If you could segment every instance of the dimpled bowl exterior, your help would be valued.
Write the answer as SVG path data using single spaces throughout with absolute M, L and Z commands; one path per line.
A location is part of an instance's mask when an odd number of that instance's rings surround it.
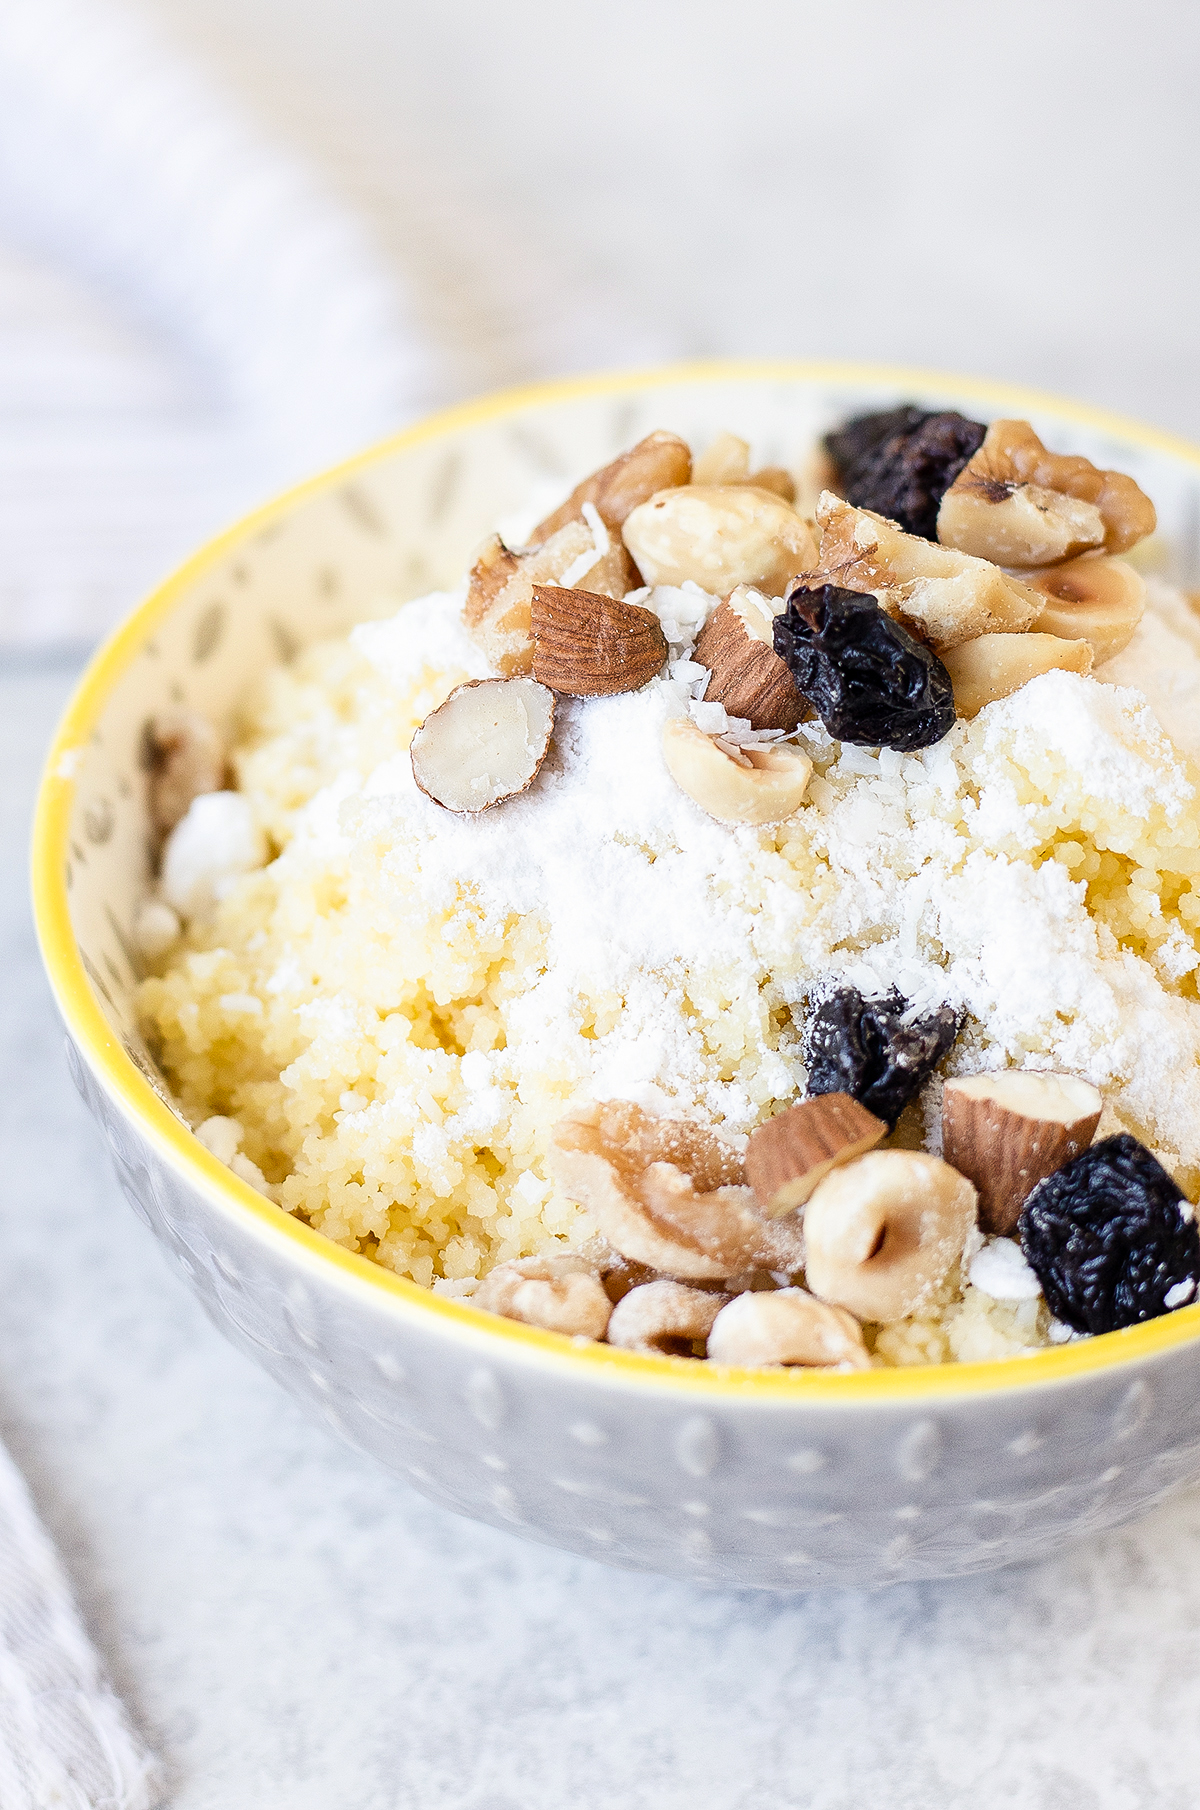
M 181 702 L 223 720 L 251 674 L 310 640 L 457 578 L 482 535 L 541 489 L 553 503 L 573 480 L 654 427 L 669 427 L 700 443 L 725 426 L 752 440 L 762 462 L 795 464 L 820 430 L 852 413 L 909 399 L 980 415 L 1026 415 L 1055 445 L 1131 471 L 1159 504 L 1158 569 L 1195 584 L 1200 568 L 1200 454 L 1159 434 L 1024 392 L 913 372 L 772 364 L 704 367 L 545 386 L 446 413 L 283 499 L 204 550 L 129 620 L 92 664 L 50 755 L 35 836 L 35 906 L 47 967 L 68 1028 L 68 1058 L 77 1086 L 105 1132 L 126 1197 L 177 1262 L 218 1328 L 344 1436 L 440 1503 L 479 1520 L 619 1565 L 710 1583 L 784 1590 L 956 1576 L 1038 1556 L 1076 1536 L 1123 1522 L 1200 1473 L 1200 1306 L 1138 1328 L 1005 1363 L 833 1376 L 723 1370 L 560 1339 L 434 1296 L 333 1245 L 234 1178 L 190 1135 L 139 1037 L 130 999 L 141 970 L 128 926 L 150 876 L 141 734 L 150 714 Z

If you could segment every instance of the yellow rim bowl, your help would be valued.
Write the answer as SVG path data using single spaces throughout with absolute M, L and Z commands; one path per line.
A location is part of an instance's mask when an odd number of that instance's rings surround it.
M 178 1171 L 223 1210 L 254 1221 L 261 1235 L 290 1243 L 298 1257 L 327 1267 L 344 1285 L 369 1291 L 402 1311 L 436 1315 L 445 1328 L 507 1341 L 534 1357 L 602 1373 L 606 1383 L 666 1385 L 692 1395 L 875 1402 L 924 1399 L 1053 1384 L 1167 1351 L 1200 1336 L 1200 1303 L 1136 1326 L 1002 1361 L 889 1368 L 831 1376 L 798 1370 L 762 1371 L 630 1353 L 600 1343 L 582 1343 L 446 1299 L 339 1245 L 278 1208 L 219 1162 L 163 1103 L 114 1035 L 87 978 L 72 927 L 65 876 L 74 788 L 72 752 L 88 744 L 114 685 L 187 587 L 239 544 L 314 496 L 397 452 L 538 404 L 704 380 L 806 381 L 936 392 L 1003 402 L 1015 417 L 1047 412 L 1171 456 L 1200 469 L 1200 447 L 1116 414 L 1022 387 L 918 369 L 850 363 L 722 360 L 681 364 L 643 372 L 605 373 L 508 389 L 438 413 L 278 497 L 207 544 L 152 593 L 99 648 L 80 680 L 49 751 L 36 806 L 32 844 L 32 890 L 36 931 L 51 987 L 71 1037 L 103 1087 Z

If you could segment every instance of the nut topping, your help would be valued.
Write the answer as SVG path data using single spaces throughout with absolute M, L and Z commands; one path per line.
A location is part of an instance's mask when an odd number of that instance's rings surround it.
M 942 661 L 951 679 L 957 715 L 971 719 L 989 703 L 1008 697 L 1036 676 L 1057 669 L 1086 675 L 1092 671 L 1094 659 L 1092 647 L 1086 639 L 1064 639 L 1050 633 L 1030 632 L 1023 634 L 986 634 L 942 653 Z
M 593 528 L 581 519 L 572 519 L 542 545 L 510 551 L 495 534 L 483 545 L 471 570 L 464 610 L 465 625 L 502 677 L 531 673 L 534 662 L 530 622 L 533 587 L 539 584 L 554 584 L 571 571 L 574 579 L 586 578 L 589 592 L 619 598 L 638 585 L 640 577 L 619 537 L 604 535 L 608 547 L 599 548 Z
M 639 689 L 660 671 L 668 656 L 668 645 L 657 615 L 647 609 L 586 591 L 538 585 L 533 587 L 530 622 L 534 647 L 533 670 L 536 679 L 558 692 L 580 697 L 610 695 Z
M 746 1367 L 779 1366 L 867 1369 L 871 1365 L 858 1321 L 846 1309 L 820 1301 L 800 1288 L 790 1287 L 771 1292 L 750 1292 L 738 1295 L 718 1312 L 708 1339 L 708 1356 L 712 1362 Z
M 835 585 L 877 596 L 882 608 L 932 643 L 939 652 L 986 632 L 1020 632 L 1028 628 L 1040 610 L 1039 600 L 1026 586 L 983 559 L 906 534 L 892 522 L 850 505 L 826 491 L 817 505 L 817 521 L 821 528 L 820 569 Z
M 709 486 L 689 485 L 660 492 L 630 514 L 623 528 L 624 541 L 646 583 L 653 585 L 680 585 L 690 579 L 707 592 L 724 596 L 743 584 L 754 586 L 769 596 L 781 596 L 790 578 L 814 565 L 817 547 L 811 527 L 778 494 L 749 484 Z
M 1125 561 L 1093 555 L 1025 575 L 1029 588 L 1049 600 L 1033 624 L 1033 631 L 1089 643 L 1098 665 L 1116 656 L 1129 644 L 1145 612 L 1146 584 L 1136 569 Z
M 564 1254 L 534 1256 L 501 1264 L 488 1275 L 470 1298 L 471 1305 L 521 1322 L 571 1336 L 603 1339 L 613 1307 L 594 1268 L 578 1256 Z
M 693 461 L 690 483 L 697 486 L 711 486 L 741 483 L 747 481 L 751 449 L 748 442 L 726 431 L 721 431 L 700 456 Z
M 1100 546 L 1110 553 L 1123 553 L 1155 529 L 1155 507 L 1130 476 L 1099 469 L 1084 457 L 1049 453 L 1027 421 L 1001 420 L 992 423 L 981 446 L 943 496 L 936 523 L 940 542 L 1008 566 L 1044 566 Z
M 743 1170 L 738 1155 L 706 1129 L 687 1121 L 654 1118 L 629 1102 L 616 1101 L 578 1108 L 558 1123 L 552 1136 L 549 1158 L 553 1174 L 565 1194 L 592 1213 L 602 1236 L 621 1254 L 666 1276 L 718 1282 L 747 1270 L 790 1271 L 799 1267 L 802 1246 L 795 1228 L 770 1225 L 757 1210 L 751 1190 L 742 1184 Z
M 773 1219 L 802 1205 L 830 1170 L 869 1151 L 887 1135 L 888 1126 L 847 1094 L 829 1093 L 805 1099 L 758 1127 L 750 1136 L 745 1160 L 747 1177 L 764 1212 Z
M 418 728 L 411 741 L 410 756 L 416 786 L 437 803 L 454 812 L 477 813 L 523 792 L 532 783 L 548 752 L 554 724 L 555 702 L 553 692 L 531 678 L 470 681 L 458 687 Z
M 629 1290 L 614 1308 L 608 1327 L 608 1342 L 617 1347 L 643 1352 L 701 1358 L 714 1321 L 729 1297 L 722 1293 L 699 1290 L 671 1280 L 657 1279 Z
M 777 729 L 789 732 L 796 728 L 805 705 L 787 665 L 773 650 L 774 613 L 770 600 L 743 584 L 718 606 L 701 631 L 694 653 L 695 660 L 710 669 L 711 675 L 703 697 L 722 704 L 729 715 L 748 720 L 754 730 Z
M 580 519 L 585 502 L 594 504 L 607 528 L 620 528 L 632 510 L 660 491 L 690 482 L 692 463 L 689 446 L 677 435 L 657 430 L 579 484 L 567 500 L 532 532 L 531 545 L 541 545 L 568 523 Z
M 976 1185 L 979 1195 L 979 1224 L 985 1232 L 1009 1234 L 1015 1231 L 1022 1206 L 1035 1185 L 1089 1148 L 1101 1115 L 1102 1101 L 1098 1088 L 1076 1077 L 1053 1073 L 1010 1070 L 946 1081 L 942 1124 L 945 1161 Z
M 678 785 L 702 809 L 721 822 L 758 826 L 783 821 L 801 806 L 812 774 L 812 761 L 797 747 L 786 744 L 751 745 L 731 748 L 703 732 L 687 717 L 668 718 L 663 728 L 662 747 L 667 768 Z
M 224 746 L 214 726 L 206 718 L 193 711 L 178 709 L 156 714 L 146 725 L 143 741 L 144 763 L 149 769 L 149 801 L 151 821 L 164 837 L 183 819 L 195 797 L 224 790 L 229 775 Z
M 813 1293 L 869 1321 L 890 1321 L 914 1314 L 927 1304 L 955 1262 L 961 1257 L 968 1233 L 975 1222 L 976 1188 L 946 1163 L 924 1153 L 891 1149 L 874 1151 L 826 1175 L 811 1196 L 805 1210 L 806 1282 Z

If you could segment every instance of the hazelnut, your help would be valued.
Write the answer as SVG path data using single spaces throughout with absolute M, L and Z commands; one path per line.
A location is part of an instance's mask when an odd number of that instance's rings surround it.
M 156 830 L 165 837 L 183 818 L 196 797 L 224 790 L 228 780 L 228 766 L 224 746 L 214 726 L 203 715 L 184 709 L 175 709 L 153 716 L 146 725 L 143 738 L 144 764 L 149 770 L 149 803 L 151 820 Z
M 974 718 L 987 704 L 1008 697 L 1033 678 L 1055 669 L 1089 674 L 1093 665 L 1093 650 L 1086 640 L 1067 640 L 1048 633 L 1030 632 L 1023 634 L 985 634 L 942 653 L 941 658 L 951 680 L 957 714 L 964 718 Z
M 470 681 L 458 687 L 417 729 L 409 746 L 413 775 L 419 789 L 444 808 L 461 813 L 475 813 L 491 807 L 529 788 L 549 750 L 555 715 L 554 692 L 531 678 Z
M 472 1305 L 511 1319 L 567 1335 L 603 1339 L 613 1307 L 596 1272 L 585 1260 L 567 1253 L 526 1257 L 499 1265 L 483 1281 L 470 1298 Z
M 926 1305 L 961 1254 L 976 1215 L 976 1187 L 943 1161 L 920 1152 L 891 1149 L 871 1152 L 825 1176 L 811 1196 L 805 1210 L 805 1278 L 812 1293 L 869 1321 L 889 1321 L 909 1316 Z
M 688 1357 L 704 1356 L 704 1346 L 717 1315 L 729 1297 L 722 1293 L 699 1290 L 674 1281 L 661 1278 L 631 1288 L 614 1307 L 608 1327 L 608 1342 L 617 1347 L 645 1352 Z
M 808 524 L 776 492 L 746 484 L 710 486 L 689 485 L 663 491 L 630 513 L 623 527 L 624 542 L 647 584 L 680 585 L 690 579 L 709 593 L 724 596 L 743 584 L 752 585 L 770 596 L 781 596 L 791 578 L 811 566 L 816 556 L 815 538 Z
M 717 821 L 758 826 L 779 822 L 792 815 L 802 805 L 812 772 L 812 761 L 797 747 L 786 744 L 750 745 L 733 749 L 703 732 L 688 718 L 669 718 L 663 726 L 663 753 L 669 772 L 683 791 Z
M 865 1369 L 871 1366 L 859 1323 L 845 1308 L 824 1303 L 800 1288 L 790 1287 L 771 1292 L 752 1292 L 738 1295 L 718 1312 L 708 1337 L 708 1356 L 711 1362 L 748 1367 L 777 1366 Z
M 1026 581 L 1033 591 L 1048 600 L 1032 625 L 1034 631 L 1090 644 L 1097 666 L 1116 656 L 1129 644 L 1145 612 L 1146 584 L 1134 567 L 1122 560 L 1092 555 L 1026 574 Z

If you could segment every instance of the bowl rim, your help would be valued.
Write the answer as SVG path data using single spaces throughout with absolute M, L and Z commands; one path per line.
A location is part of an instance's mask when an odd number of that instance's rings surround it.
M 885 1368 L 835 1375 L 794 1369 L 752 1370 L 632 1352 L 531 1327 L 438 1294 L 345 1248 L 273 1204 L 217 1161 L 159 1095 L 114 1034 L 94 995 L 72 930 L 65 873 L 76 766 L 112 691 L 147 638 L 192 583 L 237 546 L 308 500 L 406 449 L 537 405 L 705 381 L 819 382 L 931 391 L 1003 403 L 1019 415 L 1045 411 L 1161 452 L 1200 469 L 1200 448 L 1177 436 L 1109 411 L 1020 385 L 919 368 L 855 362 L 772 359 L 722 359 L 684 362 L 642 370 L 601 372 L 511 387 L 441 410 L 285 491 L 205 543 L 127 615 L 91 657 L 66 707 L 45 760 L 34 812 L 31 861 L 34 924 L 51 989 L 70 1036 L 103 1089 L 152 1142 L 159 1154 L 218 1209 L 261 1237 L 388 1309 L 431 1316 L 443 1333 L 506 1343 L 511 1353 L 626 1385 L 650 1385 L 726 1401 L 827 1406 L 922 1400 L 1048 1386 L 1153 1357 L 1200 1338 L 1200 1303 L 1125 1329 L 1006 1359 Z

